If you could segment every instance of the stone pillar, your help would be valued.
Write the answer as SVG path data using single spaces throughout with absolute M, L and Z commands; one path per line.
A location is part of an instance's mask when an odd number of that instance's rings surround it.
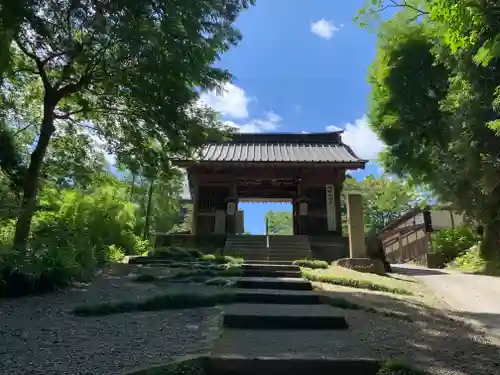
M 349 242 L 350 258 L 363 258 L 367 257 L 365 241 L 364 230 L 363 202 L 361 193 L 350 193 L 347 198 L 347 210 L 349 234 Z

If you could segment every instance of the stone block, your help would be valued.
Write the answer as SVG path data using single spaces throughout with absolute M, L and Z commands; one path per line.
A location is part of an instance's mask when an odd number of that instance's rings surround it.
M 335 263 L 339 266 L 351 269 L 359 272 L 370 273 L 381 275 L 385 275 L 385 269 L 384 265 L 382 261 L 378 259 L 362 258 L 344 258 L 339 260 Z

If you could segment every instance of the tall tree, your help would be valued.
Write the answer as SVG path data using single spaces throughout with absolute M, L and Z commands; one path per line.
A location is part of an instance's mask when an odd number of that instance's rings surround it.
M 406 181 L 394 178 L 389 178 L 386 176 L 376 177 L 370 175 L 360 182 L 349 176 L 345 182 L 344 191 L 356 191 L 361 193 L 363 197 L 365 232 L 377 232 L 409 209 L 426 202 L 428 194 L 415 186 Z M 344 229 L 347 234 L 347 221 Z M 345 207 L 345 201 L 342 206 Z
M 377 57 L 370 73 L 372 96 L 369 115 L 373 129 L 388 146 L 384 158 L 385 167 L 390 171 L 422 183 L 429 184 L 441 200 L 453 203 L 484 224 L 485 228 L 481 251 L 485 259 L 497 258 L 500 244 L 500 139 L 493 130 L 499 116 L 498 97 L 500 82 L 500 61 L 494 42 L 500 34 L 498 27 L 498 3 L 487 0 L 475 0 L 467 2 L 439 0 L 426 2 L 418 22 L 411 21 L 399 22 L 397 15 L 380 27 Z M 408 8 L 406 2 L 400 1 L 401 9 Z
M 40 108 L 39 132 L 23 181 L 23 209 L 17 221 L 14 246 L 21 254 L 26 251 L 31 221 L 35 206 L 38 184 L 43 162 L 53 135 L 62 124 L 89 127 L 105 140 L 109 151 L 133 153 L 143 166 L 156 163 L 157 168 L 167 163 L 170 157 L 188 154 L 205 140 L 206 136 L 220 130 L 220 124 L 212 111 L 198 104 L 199 90 L 218 88 L 232 77 L 228 72 L 212 66 L 220 54 L 238 42 L 241 36 L 233 24 L 241 10 L 252 4 L 254 0 L 203 0 L 192 2 L 181 0 L 124 0 L 112 2 L 101 0 L 58 0 L 49 2 L 24 1 L 19 20 L 14 26 L 9 50 L 12 62 L 8 82 L 1 87 L 5 96 L 21 87 L 31 90 L 32 98 L 31 106 Z M 28 86 L 25 82 L 33 82 L 36 77 L 36 83 Z

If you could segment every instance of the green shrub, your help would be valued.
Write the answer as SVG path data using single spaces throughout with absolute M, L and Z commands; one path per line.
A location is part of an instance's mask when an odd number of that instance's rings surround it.
M 327 269 L 329 266 L 328 262 L 319 260 L 314 260 L 305 259 L 301 260 L 297 260 L 292 263 L 295 265 L 299 265 L 297 266 L 313 269 Z
M 471 228 L 466 226 L 441 230 L 433 236 L 432 245 L 432 253 L 439 255 L 442 259 L 444 263 L 448 263 L 454 259 L 461 255 L 474 245 L 477 241 L 476 236 Z
M 93 275 L 96 267 L 111 261 L 119 261 L 126 254 L 140 254 L 148 250 L 149 244 L 134 233 L 136 222 L 136 206 L 129 201 L 127 191 L 110 185 L 98 188 L 85 194 L 76 190 L 68 190 L 44 189 L 40 194 L 40 206 L 45 209 L 37 211 L 33 219 L 26 257 L 21 260 L 11 249 L 15 223 L 11 221 L 3 221 L 0 226 L 0 251 L 7 253 L 7 256 L 0 256 L 0 296 L 18 296 L 50 290 L 67 285 L 74 280 L 86 280 Z
M 153 249 L 153 257 L 155 257 L 167 260 L 180 261 L 195 261 L 202 254 L 198 250 L 172 246 L 170 247 L 161 247 Z
M 241 258 L 237 258 L 230 256 L 226 256 L 211 254 L 205 254 L 200 257 L 199 260 L 204 261 L 211 262 L 219 264 L 241 264 L 245 261 Z
M 199 259 L 199 260 L 204 261 L 211 262 L 215 262 L 216 260 L 216 256 L 213 254 L 203 254 Z

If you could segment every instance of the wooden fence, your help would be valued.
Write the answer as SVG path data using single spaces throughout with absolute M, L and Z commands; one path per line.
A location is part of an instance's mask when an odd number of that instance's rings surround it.
M 379 237 L 382 241 L 387 260 L 392 263 L 405 263 L 410 262 L 425 266 L 432 268 L 439 267 L 441 262 L 431 251 L 432 247 L 432 233 L 443 229 L 456 227 L 465 223 L 465 216 L 450 208 L 443 209 L 428 208 L 416 208 L 404 214 L 389 224 L 379 233 Z

